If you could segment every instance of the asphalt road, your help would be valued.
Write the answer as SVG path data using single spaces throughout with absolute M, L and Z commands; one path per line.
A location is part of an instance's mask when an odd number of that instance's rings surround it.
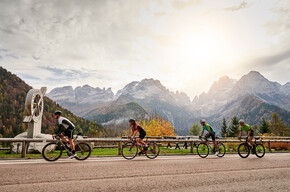
M 253 155 L 246 159 L 242 159 L 237 155 L 227 155 L 221 158 L 210 156 L 204 160 L 195 155 L 177 156 L 161 156 L 154 160 L 148 159 L 142 156 L 130 161 L 126 160 L 121 157 L 113 157 L 91 158 L 83 162 L 75 160 L 61 159 L 56 162 L 47 162 L 41 159 L 21 160 L 0 160 L 0 191 L 34 192 L 41 191 L 49 192 L 54 191 L 159 191 L 251 191 L 290 191 L 290 153 L 266 154 L 264 158 L 259 159 Z

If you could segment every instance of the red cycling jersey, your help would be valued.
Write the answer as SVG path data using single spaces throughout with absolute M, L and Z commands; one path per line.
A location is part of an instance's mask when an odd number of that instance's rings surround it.
M 132 124 L 132 132 L 135 132 L 137 130 L 139 132 L 144 132 L 144 129 L 140 126 L 137 124 L 134 126 Z

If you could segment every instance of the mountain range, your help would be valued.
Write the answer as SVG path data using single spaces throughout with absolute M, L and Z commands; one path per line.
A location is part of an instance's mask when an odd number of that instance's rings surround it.
M 204 118 L 219 131 L 223 117 L 229 121 L 231 117 L 236 116 L 243 118 L 250 124 L 259 124 L 262 117 L 264 116 L 269 119 L 272 112 L 277 112 L 284 120 L 287 125 L 290 125 L 290 81 L 284 85 L 270 81 L 258 72 L 252 71 L 237 80 L 232 79 L 226 76 L 221 77 L 218 81 L 214 82 L 208 93 L 203 93 L 192 100 L 183 92 L 173 92 L 168 90 L 159 80 L 149 79 L 144 79 L 141 81 L 134 81 L 128 84 L 122 89 L 117 91 L 115 95 L 110 88 L 106 89 L 96 88 L 86 85 L 74 89 L 70 86 L 53 89 L 47 96 L 62 106 L 70 110 L 76 114 L 90 120 L 93 120 L 104 125 L 109 124 L 118 124 L 126 121 L 130 118 L 142 119 L 147 118 L 150 114 L 155 113 L 162 116 L 171 122 L 175 129 L 177 134 L 187 134 L 190 127 L 201 118 Z

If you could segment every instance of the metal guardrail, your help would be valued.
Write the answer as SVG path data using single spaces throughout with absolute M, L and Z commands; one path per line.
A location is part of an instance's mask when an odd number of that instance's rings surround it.
M 194 145 L 195 147 L 197 143 L 201 142 L 200 139 L 192 139 L 196 136 L 187 137 L 189 136 L 181 136 L 177 137 L 166 137 L 163 139 L 160 137 L 148 137 L 144 140 L 150 140 L 151 142 L 160 143 L 176 143 L 178 146 L 178 143 L 185 143 L 187 147 L 188 142 L 189 144 L 190 148 L 190 152 L 193 153 Z M 36 139 L 30 138 L 32 139 L 26 138 L 28 139 L 22 138 L 0 138 L 0 143 L 22 143 L 21 159 L 26 157 L 27 144 L 31 142 L 42 142 L 46 143 L 51 142 L 56 142 L 56 140 L 52 139 Z M 121 138 L 87 138 L 85 139 L 78 139 L 78 141 L 87 142 L 103 142 L 118 143 L 118 154 L 121 155 L 122 145 L 122 143 L 131 141 L 129 139 Z M 258 137 L 262 139 L 262 140 L 258 140 L 258 141 L 264 143 L 268 143 L 268 147 L 270 152 L 271 152 L 271 143 L 274 142 L 283 142 L 290 143 L 290 140 L 285 140 L 285 138 L 289 138 L 287 137 L 274 137 L 277 139 L 273 140 L 263 140 L 264 137 Z M 218 139 L 215 141 L 219 141 L 225 143 L 238 143 L 242 142 L 240 140 L 230 139 L 226 139 L 222 138 L 224 139 Z

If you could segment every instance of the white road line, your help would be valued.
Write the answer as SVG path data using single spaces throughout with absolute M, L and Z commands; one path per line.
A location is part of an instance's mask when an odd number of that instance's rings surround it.
M 42 163 L 40 164 L 47 163 L 72 163 L 93 162 L 104 162 L 125 161 L 136 161 L 140 160 L 141 161 L 147 160 L 151 161 L 144 156 L 140 157 L 137 156 L 134 160 L 127 160 L 122 157 L 93 157 L 88 159 L 84 161 L 80 161 L 73 159 L 74 160 L 64 159 L 60 159 L 56 161 L 52 162 L 45 161 L 44 159 L 35 159 L 7 160 L 0 160 L 0 165 L 11 165 L 16 164 L 14 165 L 21 164 L 33 164 Z M 180 160 L 197 159 L 201 159 L 199 156 L 195 155 L 186 155 L 184 156 L 160 156 L 155 159 L 156 160 Z M 290 156 L 290 153 L 281 153 L 279 154 L 266 154 L 264 158 L 270 157 L 272 158 Z M 226 155 L 222 158 L 241 158 L 236 154 L 228 154 L 230 155 Z M 221 159 L 212 155 L 210 155 L 205 159 Z M 249 157 L 254 157 L 255 159 L 255 156 L 251 156 Z

